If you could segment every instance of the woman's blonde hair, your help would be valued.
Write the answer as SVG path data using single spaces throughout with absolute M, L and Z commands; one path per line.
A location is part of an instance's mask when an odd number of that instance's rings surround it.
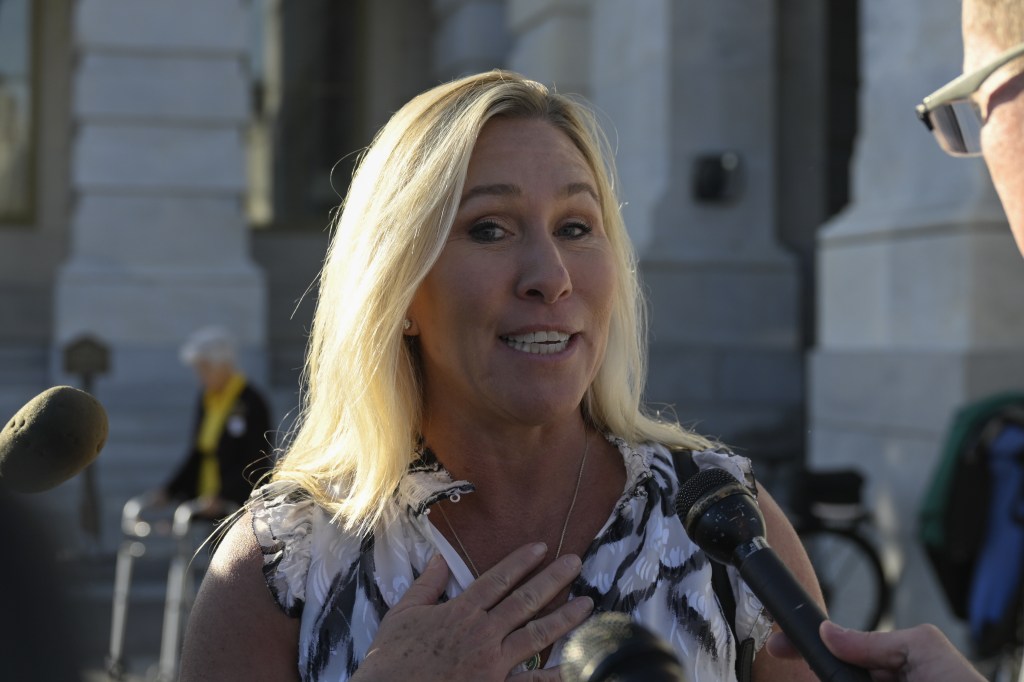
M 517 74 L 495 70 L 435 87 L 410 101 L 380 131 L 359 164 L 337 219 L 320 280 L 319 296 L 307 353 L 301 413 L 273 478 L 294 481 L 352 530 L 367 533 L 380 517 L 410 462 L 423 408 L 416 341 L 403 336 L 403 321 L 414 295 L 444 247 L 456 213 L 473 147 L 482 128 L 491 117 L 542 119 L 564 132 L 581 152 L 593 172 L 602 204 L 603 222 L 617 263 L 614 297 L 606 356 L 582 404 L 583 415 L 593 426 L 635 442 L 651 440 L 684 447 L 704 448 L 709 442 L 674 423 L 647 416 L 640 405 L 646 369 L 646 323 L 633 252 L 615 194 L 615 173 L 610 149 L 591 112 L 581 104 Z

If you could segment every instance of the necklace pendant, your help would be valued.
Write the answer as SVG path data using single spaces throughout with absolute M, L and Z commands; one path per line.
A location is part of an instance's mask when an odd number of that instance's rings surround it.
M 537 652 L 523 663 L 527 671 L 531 671 L 539 669 L 541 664 L 541 657 L 539 652 Z

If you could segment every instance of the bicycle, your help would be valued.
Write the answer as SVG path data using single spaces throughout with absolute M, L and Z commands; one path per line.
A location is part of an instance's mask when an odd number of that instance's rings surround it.
M 861 494 L 864 477 L 856 470 L 814 471 L 802 469 L 796 475 L 790 519 L 806 549 L 819 581 L 830 619 L 842 626 L 864 630 L 874 630 L 890 613 L 892 588 L 875 545 L 869 538 L 873 532 L 873 516 L 863 504 Z

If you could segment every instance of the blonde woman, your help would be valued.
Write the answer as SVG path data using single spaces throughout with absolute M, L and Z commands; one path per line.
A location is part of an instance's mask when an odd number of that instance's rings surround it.
M 257 492 L 219 550 L 193 612 L 183 656 L 182 679 L 479 680 L 556 680 L 565 637 L 594 611 L 625 611 L 673 645 L 690 679 L 733 679 L 737 645 L 711 585 L 709 560 L 687 537 L 671 505 L 678 483 L 669 448 L 692 451 L 699 466 L 721 466 L 753 487 L 748 461 L 641 409 L 646 332 L 634 259 L 616 199 L 611 155 L 587 108 L 516 74 L 494 71 L 439 86 L 413 99 L 384 127 L 362 159 L 338 219 L 324 269 L 307 362 L 303 417 L 270 484 Z M 769 496 L 760 492 L 772 544 L 813 594 L 818 588 L 795 534 Z M 760 648 L 772 625 L 747 587 L 732 573 L 736 626 Z M 803 662 L 757 656 L 754 679 L 814 679 Z

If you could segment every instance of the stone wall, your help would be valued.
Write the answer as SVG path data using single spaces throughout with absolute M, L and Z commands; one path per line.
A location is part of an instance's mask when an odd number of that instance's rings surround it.
M 875 0 L 862 3 L 862 51 L 861 124 L 853 171 L 853 201 L 846 211 L 824 227 L 819 238 L 818 344 L 810 359 L 810 458 L 818 466 L 854 462 L 870 473 L 869 497 L 883 528 L 888 567 L 899 580 L 896 596 L 896 626 L 932 621 L 956 637 L 960 632 L 936 586 L 915 537 L 917 509 L 936 462 L 948 422 L 957 407 L 987 394 L 1024 385 L 1024 270 L 982 161 L 946 157 L 915 118 L 913 107 L 924 96 L 960 72 L 959 2 L 922 0 L 896 5 Z

